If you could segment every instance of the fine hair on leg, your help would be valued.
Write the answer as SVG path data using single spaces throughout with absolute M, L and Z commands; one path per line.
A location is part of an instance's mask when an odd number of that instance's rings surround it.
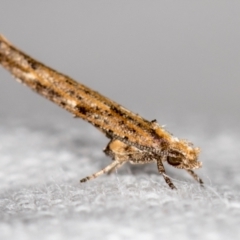
M 86 181 L 94 179 L 101 175 L 109 172 L 110 171 L 111 171 L 116 168 L 119 164 L 119 162 L 117 161 L 113 161 L 112 163 L 107 166 L 103 169 L 95 173 L 80 180 L 80 182 L 86 182 Z
M 158 171 L 161 173 L 165 181 L 171 189 L 177 189 L 174 185 L 171 180 L 166 174 L 163 164 L 161 159 L 158 159 L 157 162 Z

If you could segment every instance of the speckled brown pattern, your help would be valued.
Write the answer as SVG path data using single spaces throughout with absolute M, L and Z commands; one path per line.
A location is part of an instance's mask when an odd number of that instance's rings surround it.
M 112 172 L 113 171 L 128 161 L 133 164 L 143 164 L 151 162 L 157 162 L 158 171 L 162 174 L 166 182 L 172 190 L 176 188 L 166 174 L 163 164 L 164 160 L 176 168 L 185 169 L 202 185 L 202 180 L 191 170 L 201 167 L 201 162 L 197 161 L 198 155 L 200 150 L 189 142 L 185 140 L 181 140 L 173 136 L 158 124 L 156 120 L 149 121 L 130 111 L 120 105 L 87 87 L 31 58 L 13 46 L 2 36 L 0 36 L 0 62 L 2 66 L 12 73 L 15 78 L 35 91 L 73 114 L 74 116 L 79 117 L 87 121 L 103 132 L 110 140 L 109 144 L 104 151 L 108 156 L 112 157 L 113 161 L 110 165 L 98 172 L 81 180 L 83 182 L 95 178 L 104 173 Z

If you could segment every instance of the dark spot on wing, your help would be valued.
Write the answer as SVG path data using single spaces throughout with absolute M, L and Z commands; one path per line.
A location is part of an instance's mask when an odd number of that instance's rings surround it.
M 136 130 L 132 128 L 131 131 L 134 133 L 136 133 Z
M 68 92 L 71 96 L 75 95 L 75 92 L 73 90 L 69 90 Z
M 61 98 L 61 95 L 55 91 L 53 90 L 48 90 L 49 95 L 50 95 L 54 97 Z
M 38 67 L 39 66 L 38 63 L 34 62 L 30 60 L 28 60 L 29 63 L 32 69 L 36 70 Z
M 142 126 L 140 122 L 136 122 L 135 124 L 139 127 L 141 127 Z
M 106 119 L 102 120 L 104 121 L 104 123 L 108 125 L 109 123 Z
M 90 95 L 90 91 L 86 89 L 83 89 L 83 90 L 86 94 Z
M 110 109 L 114 112 L 121 116 L 122 116 L 126 115 L 118 108 L 114 106 L 110 106 Z
M 81 106 L 76 106 L 76 108 L 81 114 L 86 115 L 88 111 L 87 110 L 85 107 Z
M 66 106 L 66 103 L 62 101 L 59 103 L 63 106 Z
M 110 118 L 114 117 L 113 116 L 112 114 L 107 111 L 104 111 L 104 114 Z
M 118 122 L 119 125 L 123 125 L 124 124 L 124 120 L 123 122 L 122 120 Z
M 48 98 L 53 99 L 59 98 L 60 100 L 61 96 L 58 92 L 57 92 L 52 89 L 49 89 L 45 86 L 38 82 L 35 82 L 35 87 L 36 91 L 41 93 L 44 94 L 45 92 L 45 94 L 47 93 L 48 94 Z
M 111 130 L 107 130 L 105 131 L 106 133 L 106 137 L 111 138 L 113 137 L 113 131 Z
M 100 125 L 99 124 L 95 124 L 94 125 L 96 128 L 100 128 Z
M 75 85 L 77 84 L 69 79 L 65 78 L 65 82 L 69 84 L 70 85 Z
M 47 88 L 38 82 L 35 82 L 35 89 L 40 92 L 41 92 Z

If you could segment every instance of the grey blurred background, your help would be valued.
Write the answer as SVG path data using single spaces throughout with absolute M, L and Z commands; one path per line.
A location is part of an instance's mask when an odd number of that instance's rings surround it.
M 72 1 L 34 1 L 26 0 L 18 1 L 0 0 L 0 33 L 4 35 L 15 45 L 33 57 L 61 72 L 66 74 L 109 97 L 131 110 L 140 114 L 149 120 L 157 118 L 161 124 L 165 124 L 174 133 L 180 132 L 184 128 L 194 129 L 198 128 L 206 134 L 221 131 L 238 131 L 240 127 L 239 101 L 240 85 L 240 1 L 189 1 L 185 0 L 177 1 Z M 0 119 L 21 119 L 33 117 L 41 121 L 45 121 L 53 116 L 65 124 L 79 124 L 68 113 L 14 81 L 8 73 L 0 68 Z

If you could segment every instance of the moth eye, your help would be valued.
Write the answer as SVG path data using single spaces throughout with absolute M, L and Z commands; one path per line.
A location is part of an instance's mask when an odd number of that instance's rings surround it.
M 182 161 L 181 158 L 169 157 L 168 156 L 167 161 L 168 163 L 173 166 L 179 166 L 177 165 L 181 164 Z

